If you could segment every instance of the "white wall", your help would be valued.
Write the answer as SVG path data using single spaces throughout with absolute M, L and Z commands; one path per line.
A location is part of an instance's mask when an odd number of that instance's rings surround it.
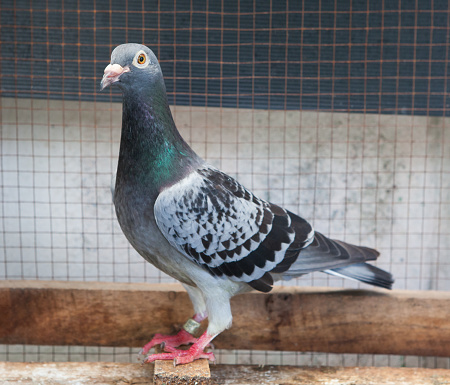
M 382 253 L 377 265 L 392 271 L 396 278 L 395 288 L 450 290 L 450 164 L 449 119 L 405 116 L 352 114 L 303 111 L 272 111 L 177 107 L 173 111 L 180 131 L 199 153 L 212 163 L 234 176 L 260 196 L 280 204 L 310 220 L 317 230 L 333 237 L 378 248 Z M 87 103 L 2 98 L 0 102 L 1 136 L 0 279 L 40 279 L 151 282 L 172 281 L 144 261 L 129 246 L 116 221 L 111 199 L 111 190 L 118 154 L 121 120 L 121 104 Z M 219 351 L 215 353 L 220 363 L 374 366 L 450 367 L 449 358 L 387 356 L 383 355 L 342 355 L 318 353 Z M 137 349 L 119 348 L 0 345 L 0 361 L 135 361 Z M 318 273 L 291 281 L 287 284 L 356 287 L 366 286 Z
M 317 230 L 336 238 L 378 248 L 382 253 L 377 265 L 390 270 L 396 275 L 396 288 L 450 290 L 449 224 L 450 218 L 450 166 L 449 119 L 431 117 L 355 114 L 306 111 L 274 111 L 187 107 L 173 107 L 174 117 L 182 134 L 198 153 L 239 180 L 261 197 L 283 205 L 311 221 Z M 116 221 L 110 191 L 117 162 L 121 122 L 121 104 L 72 102 L 2 98 L 0 108 L 2 127 L 1 168 L 1 196 L 0 279 L 34 279 L 136 281 L 158 282 L 171 280 L 145 262 L 129 247 Z M 356 287 L 355 283 L 319 274 L 314 274 L 288 284 Z

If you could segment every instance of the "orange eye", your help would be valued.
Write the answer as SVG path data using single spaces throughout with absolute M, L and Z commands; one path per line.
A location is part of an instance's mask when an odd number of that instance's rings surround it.
M 146 62 L 146 56 L 144 54 L 140 54 L 137 59 L 137 62 L 142 65 L 143 64 Z

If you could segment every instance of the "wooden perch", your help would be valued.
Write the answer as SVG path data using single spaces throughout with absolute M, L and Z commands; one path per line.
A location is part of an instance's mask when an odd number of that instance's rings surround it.
M 450 357 L 450 292 L 419 291 L 345 290 L 312 288 L 278 287 L 268 294 L 250 293 L 235 297 L 231 302 L 234 316 L 233 327 L 219 336 L 214 342 L 216 348 L 329 352 L 342 353 L 370 353 Z M 178 283 L 170 285 L 74 282 L 14 281 L 1 281 L 0 286 L 0 344 L 74 345 L 95 346 L 125 346 L 142 347 L 155 332 L 174 333 L 192 314 L 192 308 L 186 293 Z
M 400 368 L 349 368 L 333 367 L 307 368 L 288 366 L 266 366 L 216 365 L 211 367 L 212 375 L 215 384 L 222 385 L 276 385 L 280 384 L 291 385 L 321 384 L 350 385 L 358 384 L 371 385 L 402 385 L 406 384 L 423 385 L 448 385 L 450 381 L 450 370 L 442 369 Z M 77 363 L 0 363 L 0 381 L 2 385 L 36 385 L 40 384 L 63 385 L 69 384 L 86 385 L 151 385 L 153 380 L 153 365 L 142 366 L 138 364 L 112 363 L 93 363 L 89 362 Z M 167 382 L 167 385 L 173 385 L 175 382 Z
M 208 361 L 205 359 L 201 359 L 186 365 L 179 365 L 174 368 L 172 361 L 155 361 L 153 381 L 154 385 L 166 385 L 170 384 L 185 385 L 209 385 L 211 382 L 211 375 Z
M 153 385 L 170 385 L 174 384 L 179 385 L 211 385 L 211 377 L 208 359 L 200 359 L 188 364 L 175 366 L 174 366 L 172 361 L 168 361 L 158 360 L 154 362 L 154 366 Z M 161 348 L 157 347 L 156 352 L 161 352 Z

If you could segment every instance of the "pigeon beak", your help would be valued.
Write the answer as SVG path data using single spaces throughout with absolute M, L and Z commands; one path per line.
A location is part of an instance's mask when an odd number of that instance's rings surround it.
M 115 82 L 119 81 L 119 77 L 124 73 L 126 72 L 130 72 L 130 68 L 127 66 L 123 67 L 118 64 L 110 64 L 105 68 L 104 73 L 104 75 L 101 82 L 101 90 L 103 90 L 110 85 Z

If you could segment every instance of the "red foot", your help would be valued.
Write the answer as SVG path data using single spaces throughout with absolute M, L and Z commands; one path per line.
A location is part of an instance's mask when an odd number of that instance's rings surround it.
M 170 347 L 175 348 L 180 346 L 189 344 L 197 342 L 197 338 L 194 337 L 183 329 L 175 335 L 169 335 L 155 334 L 152 340 L 145 345 L 141 350 L 140 354 L 147 354 L 150 349 L 156 345 L 161 345 L 162 348 L 166 347 Z
M 166 344 L 165 349 L 167 353 L 163 353 L 153 354 L 147 357 L 143 362 L 148 363 L 158 360 L 174 360 L 174 367 L 178 364 L 184 364 L 189 363 L 197 359 L 204 358 L 208 359 L 211 361 L 215 361 L 215 357 L 213 353 L 209 352 L 204 352 L 205 347 L 209 345 L 214 336 L 209 336 L 206 332 L 187 350 L 179 350 Z
M 143 347 L 139 353 L 139 355 L 146 355 L 150 349 L 156 345 L 161 345 L 161 348 L 164 349 L 164 347 L 170 347 L 175 348 L 182 345 L 193 344 L 199 340 L 182 328 L 176 335 L 169 335 L 155 334 L 152 340 Z M 192 319 L 197 322 L 201 322 L 207 318 L 207 313 L 195 313 Z

